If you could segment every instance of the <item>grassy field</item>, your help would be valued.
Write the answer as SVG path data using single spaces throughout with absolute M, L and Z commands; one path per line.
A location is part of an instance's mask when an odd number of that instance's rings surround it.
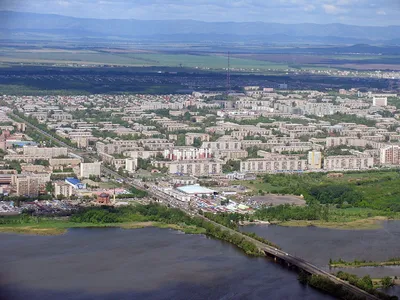
M 373 218 L 360 219 L 352 221 L 331 221 L 327 222 L 319 220 L 314 221 L 300 220 L 294 220 L 283 222 L 277 223 L 277 225 L 289 227 L 306 227 L 313 226 L 323 228 L 337 229 L 344 230 L 371 230 L 378 229 L 382 228 L 383 221 L 388 219 L 385 217 L 371 217 Z
M 46 63 L 55 64 L 80 64 L 95 65 L 103 64 L 125 66 L 150 66 L 181 67 L 212 69 L 225 69 L 227 66 L 227 57 L 222 55 L 208 54 L 174 54 L 152 53 L 126 53 L 104 52 L 81 50 L 72 51 L 66 50 L 62 50 L 56 51 L 48 49 L 44 49 L 41 51 L 20 50 L 16 51 L 13 49 L 4 49 L 0 51 L 0 63 L 27 63 L 42 64 Z M 231 68 L 234 69 L 258 70 L 279 69 L 283 70 L 288 68 L 287 64 L 283 62 L 279 62 L 259 61 L 251 59 L 231 58 Z
M 3 47 L 0 51 L 0 63 L 52 64 L 109 65 L 139 67 L 151 66 L 162 67 L 181 67 L 217 70 L 227 69 L 227 57 L 225 53 L 219 52 L 195 52 L 183 49 L 180 53 L 168 53 L 162 50 L 158 51 L 126 49 L 110 49 L 88 50 L 51 49 L 47 48 L 37 49 L 17 49 Z M 359 69 L 397 69 L 400 57 L 396 56 L 382 55 L 320 55 L 298 54 L 276 54 L 244 53 L 244 54 L 231 54 L 231 66 L 232 70 L 266 72 L 272 70 L 300 69 L 307 70 L 334 70 L 338 68 Z
M 395 258 L 385 261 L 376 262 L 372 261 L 358 261 L 356 260 L 352 262 L 345 261 L 340 259 L 341 260 L 335 261 L 330 261 L 329 266 L 335 268 L 353 268 L 370 267 L 391 266 L 396 266 L 400 265 L 400 259 L 398 258 Z

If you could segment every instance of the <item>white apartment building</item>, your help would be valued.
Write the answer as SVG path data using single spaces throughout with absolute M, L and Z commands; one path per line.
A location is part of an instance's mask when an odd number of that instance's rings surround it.
M 73 194 L 73 187 L 69 184 L 68 184 L 63 181 L 58 181 L 54 183 L 54 195 L 56 196 L 61 195 L 67 198 L 70 198 Z
M 373 106 L 387 106 L 387 97 L 378 96 L 374 96 L 373 99 Z
M 179 161 L 170 162 L 158 161 L 152 163 L 157 167 L 168 167 L 170 174 L 182 174 L 196 176 L 208 176 L 218 174 L 222 174 L 222 166 L 223 162 L 219 160 L 215 160 L 209 159 L 211 160 L 201 160 Z
M 92 163 L 80 163 L 80 177 L 83 178 L 88 178 L 91 176 L 101 176 L 101 162 L 96 162 Z
M 133 140 L 115 140 L 109 143 L 99 142 L 96 143 L 96 149 L 98 154 L 102 153 L 109 154 L 120 154 L 125 151 L 132 150 L 138 148 L 138 142 Z
M 126 161 L 125 170 L 132 173 L 133 172 L 135 172 L 138 164 L 138 162 L 137 158 L 127 158 Z
M 295 156 L 271 156 L 268 158 L 254 159 L 250 159 L 246 161 L 242 161 L 240 165 L 240 172 L 245 173 L 249 172 L 260 173 L 274 173 L 285 172 L 289 173 L 296 172 L 301 172 L 307 169 L 307 159 L 301 159 Z
M 143 147 L 148 149 L 149 150 L 153 151 L 156 150 L 165 150 L 163 149 L 174 147 L 174 143 L 170 141 L 167 139 L 146 139 L 140 141 Z
M 164 158 L 175 161 L 176 160 L 190 160 L 203 159 L 207 159 L 212 157 L 212 149 L 203 148 L 197 149 L 199 148 L 189 147 L 177 147 L 173 148 L 164 150 L 163 154 Z
M 333 171 L 333 170 L 337 171 L 348 170 L 360 170 L 369 169 L 374 166 L 374 161 L 373 157 L 362 157 L 347 155 L 339 156 L 330 156 L 324 158 L 324 169 L 328 171 Z
M 226 141 L 207 142 L 203 142 L 201 148 L 206 148 L 214 150 L 238 150 L 242 148 L 242 143 L 238 141 L 234 140 L 224 140 Z
M 51 147 L 53 148 L 47 147 L 27 146 L 23 147 L 23 155 L 30 156 L 34 156 L 51 158 L 55 157 L 66 156 L 68 155 L 68 149 L 65 147 Z
M 238 149 L 240 150 L 219 150 L 213 151 L 213 156 L 218 159 L 222 159 L 226 161 L 229 160 L 236 160 L 249 157 L 248 156 L 248 152 L 246 150 L 242 150 Z

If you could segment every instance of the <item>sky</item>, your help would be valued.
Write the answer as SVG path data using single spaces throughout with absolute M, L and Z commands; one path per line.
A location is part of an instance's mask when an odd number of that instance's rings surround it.
M 365 26 L 366 25 L 377 26 L 400 25 L 400 0 L 0 0 L 0 10 L 8 10 L 39 13 L 50 13 L 76 17 L 110 19 L 133 19 L 154 20 L 177 19 L 188 19 L 212 22 L 228 21 L 243 22 L 251 22 L 256 21 L 286 23 L 341 23 Z

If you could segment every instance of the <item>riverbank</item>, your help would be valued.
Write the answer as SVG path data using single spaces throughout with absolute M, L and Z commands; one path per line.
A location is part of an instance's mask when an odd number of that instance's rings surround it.
M 326 228 L 346 230 L 367 230 L 378 229 L 383 228 L 383 222 L 390 219 L 386 217 L 377 216 L 369 218 L 346 222 L 328 222 L 320 220 L 294 220 L 278 222 L 270 222 L 273 224 L 288 227 L 304 227 L 313 226 L 322 228 Z
M 137 229 L 150 227 L 163 228 L 167 228 L 181 231 L 187 234 L 204 234 L 207 230 L 195 226 L 191 226 L 184 224 L 170 224 L 162 222 L 151 222 L 153 221 L 144 222 L 111 223 L 98 224 L 88 223 L 75 223 L 67 221 L 53 221 L 53 222 L 33 224 L 29 225 L 0 225 L 0 233 L 11 233 L 31 235 L 41 235 L 45 236 L 50 235 L 61 235 L 66 233 L 71 228 L 112 228 L 133 229 Z
M 329 263 L 330 268 L 352 268 L 369 267 L 390 266 L 399 266 L 400 264 L 400 258 L 393 258 L 386 261 L 379 262 L 369 261 L 358 261 L 356 260 L 352 262 L 345 261 L 341 259 L 337 261 L 332 261 L 332 259 Z

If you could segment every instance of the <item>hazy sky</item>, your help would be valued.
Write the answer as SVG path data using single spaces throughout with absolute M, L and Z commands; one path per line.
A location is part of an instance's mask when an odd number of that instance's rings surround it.
M 255 21 L 289 23 L 341 23 L 361 25 L 400 25 L 400 0 L 0 0 L 0 10 L 9 10 L 42 13 L 51 13 L 79 17 L 98 18 L 167 19 L 191 19 L 205 21 Z

